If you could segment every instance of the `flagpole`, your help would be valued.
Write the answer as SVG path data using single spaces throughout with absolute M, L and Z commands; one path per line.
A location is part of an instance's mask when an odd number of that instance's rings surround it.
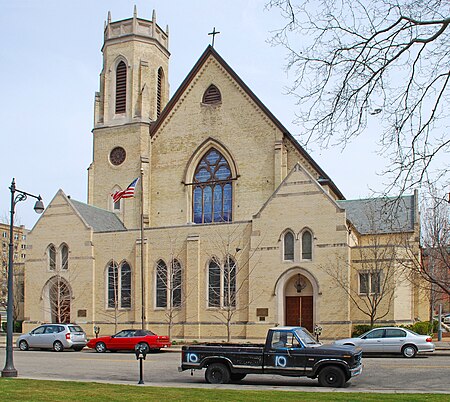
M 145 293 L 144 260 L 144 180 L 143 182 L 144 170 L 141 165 L 140 175 L 141 181 L 141 201 L 140 222 L 141 244 L 141 305 L 141 324 L 143 331 L 145 328 Z

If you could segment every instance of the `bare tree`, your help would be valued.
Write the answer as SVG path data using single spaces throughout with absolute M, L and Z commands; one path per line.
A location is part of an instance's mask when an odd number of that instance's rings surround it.
M 353 304 L 363 315 L 367 316 L 372 327 L 376 321 L 384 318 L 390 313 L 399 283 L 405 280 L 405 268 L 407 257 L 404 248 L 407 239 L 410 234 L 403 232 L 389 232 L 389 226 L 385 226 L 386 222 L 391 220 L 384 207 L 380 209 L 378 204 L 367 203 L 364 211 L 367 225 L 364 234 L 354 233 L 356 243 L 351 252 L 351 257 L 349 261 L 340 257 L 335 258 L 326 265 L 319 267 L 333 279 L 335 284 L 347 294 Z
M 259 260 L 250 262 L 258 249 L 258 247 L 251 249 L 250 244 L 250 240 L 244 241 L 241 231 L 240 225 L 228 225 L 225 232 L 217 231 L 209 240 L 208 254 L 210 262 L 208 273 L 208 302 L 210 307 L 217 307 L 214 315 L 220 322 L 226 326 L 227 336 L 227 341 L 230 342 L 232 338 L 232 326 L 238 313 L 247 310 L 258 295 L 251 298 L 248 291 L 248 282 L 258 264 Z
M 314 141 L 324 147 L 339 145 L 344 148 L 351 140 L 365 132 L 375 115 L 379 115 L 383 129 L 379 134 L 379 153 L 390 158 L 390 162 L 383 173 L 389 175 L 388 191 L 396 187 L 403 191 L 416 185 L 433 173 L 434 177 L 448 183 L 448 161 L 443 158 L 450 147 L 448 132 L 449 117 L 450 43 L 450 2 L 441 0 L 421 1 L 411 0 L 343 0 L 339 1 L 325 0 L 310 1 L 280 0 L 269 0 L 266 7 L 279 9 L 285 18 L 286 25 L 274 33 L 272 42 L 286 47 L 288 54 L 287 69 L 294 72 L 294 80 L 289 92 L 297 97 L 300 110 L 296 121 L 304 123 L 305 131 L 299 141 L 305 146 Z
M 407 244 L 406 248 L 409 258 L 413 262 L 407 267 L 410 271 L 410 279 L 430 293 L 430 319 L 432 319 L 433 314 L 436 303 L 445 299 L 450 300 L 450 207 L 448 198 L 441 195 L 442 193 L 430 184 L 428 187 L 428 192 L 423 195 L 421 209 L 421 251 L 419 254 L 416 249 Z

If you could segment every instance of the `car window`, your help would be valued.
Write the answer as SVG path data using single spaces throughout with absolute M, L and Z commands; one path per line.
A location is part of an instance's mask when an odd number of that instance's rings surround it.
M 42 327 L 39 327 L 33 330 L 32 333 L 36 335 L 41 334 L 43 334 L 46 328 L 45 326 L 40 326 Z
M 58 326 L 58 333 L 62 332 L 66 329 L 65 328 L 64 326 Z
M 143 330 L 139 330 L 135 331 L 134 335 L 135 337 L 139 337 L 148 335 L 152 335 L 153 334 L 149 331 Z
M 58 326 L 50 325 L 46 327 L 45 332 L 47 334 L 57 333 L 58 331 Z
M 384 333 L 384 329 L 376 329 L 372 331 L 367 333 L 365 336 L 365 339 L 371 339 L 382 338 Z
M 385 337 L 387 338 L 402 337 L 406 337 L 406 332 L 400 329 L 386 329 L 386 332 Z
M 68 327 L 70 331 L 71 332 L 84 332 L 82 328 L 79 326 L 70 326 Z
M 133 330 L 123 330 L 116 334 L 115 337 L 120 338 L 133 336 L 133 335 L 135 331 Z

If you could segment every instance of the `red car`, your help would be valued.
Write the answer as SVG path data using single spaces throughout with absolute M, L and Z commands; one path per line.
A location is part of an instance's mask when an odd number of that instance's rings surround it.
M 127 329 L 121 331 L 114 335 L 90 339 L 87 344 L 88 347 L 94 349 L 100 353 L 106 352 L 108 350 L 112 351 L 123 350 L 134 350 L 135 346 L 140 343 L 145 344 L 149 347 L 149 349 L 154 351 L 169 347 L 172 345 L 168 336 L 159 336 L 148 330 L 136 329 Z

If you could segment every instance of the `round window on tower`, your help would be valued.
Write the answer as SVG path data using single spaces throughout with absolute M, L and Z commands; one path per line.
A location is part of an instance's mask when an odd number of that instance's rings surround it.
M 117 166 L 123 163 L 126 157 L 126 152 L 124 148 L 120 147 L 116 147 L 111 151 L 110 156 L 110 160 L 113 165 Z

